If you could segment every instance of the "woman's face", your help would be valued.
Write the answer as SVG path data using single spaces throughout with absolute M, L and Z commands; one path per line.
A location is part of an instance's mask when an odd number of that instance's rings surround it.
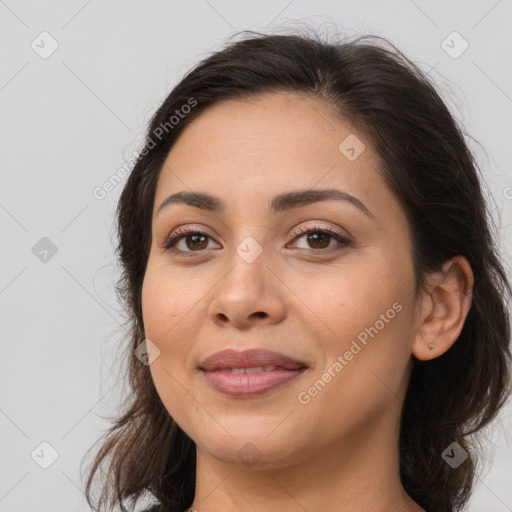
M 365 136 L 334 117 L 323 100 L 295 94 L 273 93 L 242 101 L 234 99 L 217 104 L 199 116 L 185 129 L 168 155 L 157 184 L 152 225 L 152 244 L 142 290 L 143 319 L 151 357 L 156 357 L 149 367 L 156 387 L 169 414 L 196 443 L 199 453 L 227 462 L 259 463 L 261 468 L 270 468 L 300 463 L 322 453 L 352 453 L 360 439 L 377 451 L 397 450 L 389 441 L 396 428 L 408 379 L 415 328 L 414 285 L 410 235 L 405 214 L 379 174 L 377 157 Z M 234 359 L 222 357 L 205 372 L 203 361 L 226 348 L 238 353 L 250 349 L 271 350 L 298 363 L 283 369 L 280 359 Z M 185 203 L 176 199 L 160 209 L 166 198 L 177 193 L 202 193 L 214 198 Z M 202 233 L 182 236 L 169 250 L 164 247 L 169 237 L 184 234 L 177 229 L 192 228 Z M 336 190 L 340 195 L 322 196 L 319 191 Z M 248 373 L 240 367 L 254 367 Z

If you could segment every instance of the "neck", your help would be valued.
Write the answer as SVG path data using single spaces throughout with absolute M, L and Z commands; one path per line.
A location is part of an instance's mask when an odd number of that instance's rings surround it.
M 351 435 L 351 439 L 344 438 L 334 445 L 330 443 L 314 453 L 305 453 L 302 460 L 290 465 L 268 464 L 265 469 L 248 468 L 238 463 L 220 461 L 198 447 L 197 451 L 196 494 L 191 512 L 212 512 L 220 510 L 227 512 L 246 510 L 248 501 L 254 510 L 279 510 L 283 512 L 294 512 L 301 510 L 329 512 L 370 510 L 377 512 L 396 510 L 403 512 L 420 512 L 424 511 L 406 493 L 400 482 L 398 452 L 398 425 L 388 421 L 374 426 L 372 435 L 365 429 Z

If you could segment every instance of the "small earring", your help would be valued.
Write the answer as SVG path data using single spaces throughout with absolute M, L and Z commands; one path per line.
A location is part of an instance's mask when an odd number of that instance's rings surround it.
M 429 350 L 432 351 L 434 347 L 434 345 L 435 344 L 431 343 L 429 345 Z

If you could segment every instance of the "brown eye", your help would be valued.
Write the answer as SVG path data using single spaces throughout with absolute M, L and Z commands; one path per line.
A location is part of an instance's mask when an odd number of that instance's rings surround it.
M 312 226 L 308 227 L 301 227 L 294 233 L 295 237 L 294 240 L 305 239 L 309 247 L 299 247 L 299 249 L 316 252 L 331 252 L 330 247 L 336 247 L 332 250 L 336 250 L 351 245 L 351 241 L 344 237 L 330 228 L 317 226 Z M 338 244 L 331 245 L 331 241 L 337 241 Z
M 202 235 L 197 234 L 193 235 L 189 235 L 182 237 L 185 239 L 187 247 L 192 250 L 193 249 L 204 249 L 208 245 L 207 238 L 209 237 Z
M 313 226 L 311 227 L 300 227 L 294 234 L 295 236 L 294 241 L 304 238 L 309 246 L 305 247 L 298 247 L 298 249 L 313 252 L 332 252 L 352 244 L 349 240 L 330 228 L 326 227 Z M 177 254 L 189 256 L 193 253 L 200 253 L 207 249 L 209 240 L 213 240 L 208 234 L 195 228 L 185 227 L 177 230 L 169 238 L 165 244 L 164 248 Z M 185 244 L 181 247 L 177 246 L 183 240 Z M 334 241 L 339 243 L 331 244 Z
M 200 252 L 208 247 L 208 240 L 212 238 L 207 234 L 194 228 L 184 228 L 176 230 L 175 234 L 168 239 L 164 246 L 165 249 L 170 251 L 186 253 L 187 252 Z M 183 248 L 176 248 L 177 244 L 183 239 L 186 246 Z
M 315 232 L 307 235 L 306 238 L 307 242 L 315 248 L 323 249 L 328 247 L 329 243 L 332 238 L 332 235 L 322 232 Z

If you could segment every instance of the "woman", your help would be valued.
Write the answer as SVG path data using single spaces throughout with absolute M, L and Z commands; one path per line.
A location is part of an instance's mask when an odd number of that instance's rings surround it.
M 200 62 L 171 92 L 151 120 L 145 144 L 123 191 L 118 205 L 119 255 L 124 271 L 119 288 L 131 318 L 130 384 L 132 392 L 125 412 L 114 422 L 89 471 L 86 494 L 90 505 L 92 480 L 100 465 L 108 461 L 108 472 L 98 504 L 114 506 L 150 493 L 159 501 L 151 511 L 279 510 L 284 511 L 459 511 L 468 501 L 476 475 L 475 435 L 496 416 L 510 392 L 510 320 L 506 309 L 511 289 L 496 249 L 475 161 L 457 124 L 424 73 L 382 38 L 366 36 L 352 41 L 326 41 L 310 35 L 265 35 L 252 33 Z

